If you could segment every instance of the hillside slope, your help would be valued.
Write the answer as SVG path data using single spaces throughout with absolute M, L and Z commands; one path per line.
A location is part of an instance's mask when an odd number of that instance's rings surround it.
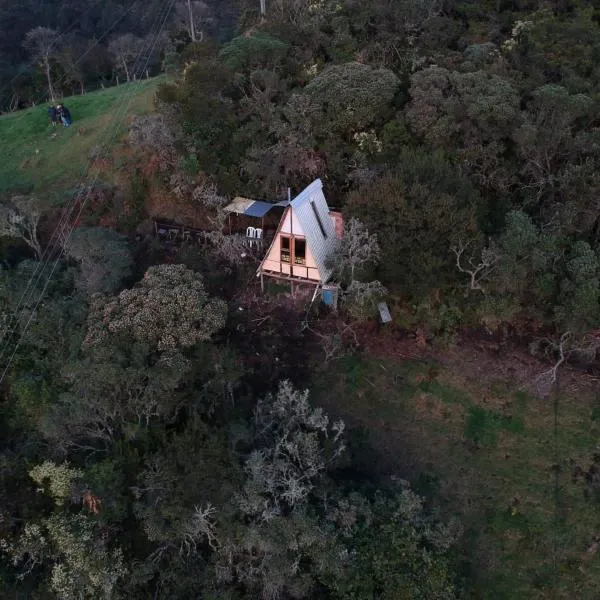
M 74 123 L 68 128 L 50 126 L 47 114 L 47 104 L 0 117 L 0 140 L 3 159 L 0 163 L 0 192 L 12 191 L 27 192 L 32 191 L 39 195 L 46 195 L 52 202 L 59 202 L 64 196 L 64 191 L 73 187 L 80 181 L 87 169 L 92 155 L 99 150 L 109 149 L 124 133 L 131 116 L 153 111 L 153 100 L 156 89 L 163 78 L 159 77 L 123 85 L 80 96 L 65 98 L 61 101 L 70 109 Z

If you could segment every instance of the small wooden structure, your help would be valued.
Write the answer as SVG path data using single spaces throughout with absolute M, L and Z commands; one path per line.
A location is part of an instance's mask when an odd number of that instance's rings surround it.
M 228 214 L 228 228 L 230 234 L 236 231 L 245 232 L 248 227 L 274 230 L 281 216 L 281 210 L 278 211 L 274 209 L 283 209 L 289 205 L 289 201 L 285 200 L 275 203 L 249 199 L 241 196 L 236 196 L 231 203 L 224 207 L 224 211 Z
M 336 231 L 336 220 L 332 217 L 323 192 L 322 180 L 318 179 L 313 182 L 291 201 L 284 212 L 272 242 L 257 271 L 257 276 L 261 277 L 261 288 L 264 289 L 264 276 L 289 281 L 293 294 L 294 284 L 311 284 L 320 287 L 329 280 L 332 273 L 327 261 L 335 250 L 338 242 Z M 335 219 L 340 218 L 335 214 Z

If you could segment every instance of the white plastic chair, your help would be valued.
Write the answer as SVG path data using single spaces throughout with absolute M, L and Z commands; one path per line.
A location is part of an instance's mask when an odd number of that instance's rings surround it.
M 251 238 L 255 238 L 256 236 L 256 229 L 253 227 L 249 226 L 246 230 L 246 237 Z
M 255 237 L 258 239 L 262 239 L 263 230 L 260 228 L 256 228 L 255 231 Z

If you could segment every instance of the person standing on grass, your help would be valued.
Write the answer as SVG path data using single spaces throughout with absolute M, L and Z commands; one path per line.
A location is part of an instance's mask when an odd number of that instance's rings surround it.
M 52 127 L 56 127 L 57 122 L 58 118 L 58 112 L 56 107 L 52 105 L 48 108 L 48 114 L 50 121 Z
M 72 121 L 70 112 L 67 107 L 62 105 L 58 105 L 58 114 L 62 122 L 64 127 L 69 127 Z

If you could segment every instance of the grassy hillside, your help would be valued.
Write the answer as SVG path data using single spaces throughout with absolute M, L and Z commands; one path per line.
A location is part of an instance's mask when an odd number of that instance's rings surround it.
M 531 382 L 545 366 L 533 363 L 526 367 L 528 357 L 506 357 L 502 362 L 482 351 L 461 347 L 460 351 L 445 353 L 443 362 L 402 360 L 394 357 L 349 358 L 335 363 L 316 377 L 312 385 L 314 401 L 361 431 L 368 441 L 364 449 L 362 441 L 354 450 L 366 473 L 372 473 L 374 464 L 384 472 L 416 479 L 418 490 L 441 501 L 447 513 L 458 515 L 466 530 L 464 557 L 472 567 L 470 578 L 476 585 L 469 598 L 497 600 L 568 598 L 600 598 L 600 564 L 594 558 L 600 545 L 596 542 L 600 525 L 597 485 L 593 479 L 598 458 L 598 394 L 583 379 L 566 377 L 555 405 L 552 398 L 543 400 L 524 392 L 517 379 Z
M 108 147 L 121 137 L 131 116 L 150 112 L 153 108 L 153 98 L 158 84 L 163 80 L 159 77 L 90 93 L 84 96 L 75 96 L 62 99 L 62 103 L 68 107 L 73 117 L 73 125 L 67 129 L 61 126 L 51 128 L 47 114 L 47 104 L 0 117 L 0 139 L 2 146 L 2 160 L 0 164 L 0 191 L 32 191 L 39 195 L 47 195 L 49 200 L 59 201 L 64 190 L 78 183 L 87 170 L 93 149 Z

